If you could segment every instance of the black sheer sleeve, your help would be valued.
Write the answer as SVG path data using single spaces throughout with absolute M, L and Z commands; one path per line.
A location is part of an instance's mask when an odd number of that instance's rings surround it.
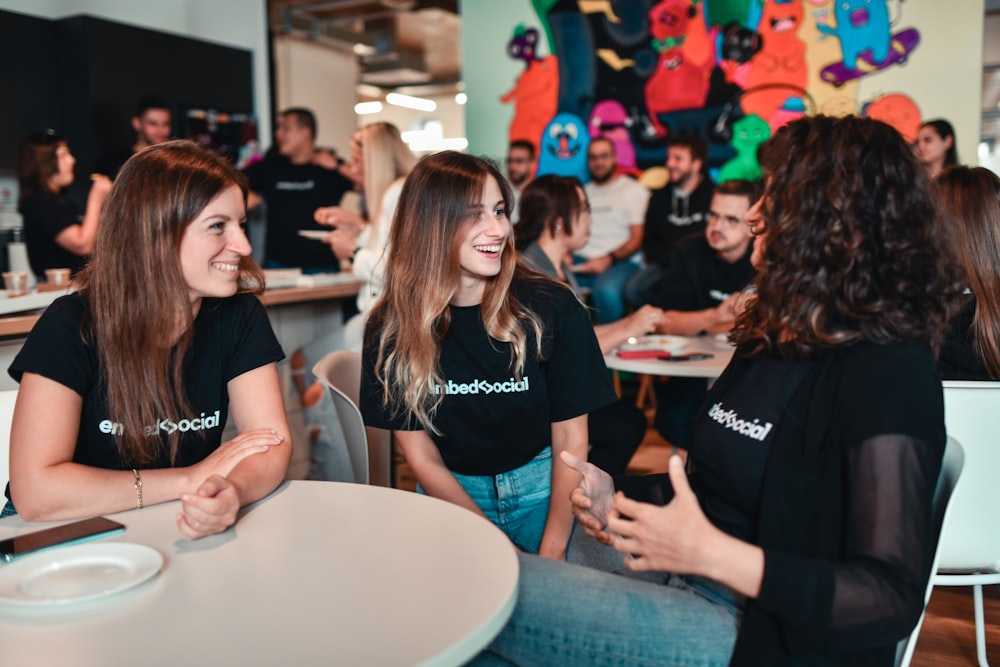
M 885 644 L 887 637 L 901 638 L 913 627 L 921 611 L 932 556 L 931 505 L 943 451 L 909 435 L 878 435 L 864 440 L 848 450 L 845 473 L 847 489 L 843 559 L 837 563 L 765 551 L 765 573 L 758 605 L 780 617 L 784 623 L 831 651 L 857 651 Z

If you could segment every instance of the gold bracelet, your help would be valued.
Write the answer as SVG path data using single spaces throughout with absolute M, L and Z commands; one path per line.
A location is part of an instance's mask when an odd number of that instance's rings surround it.
M 134 487 L 136 491 L 136 501 L 137 509 L 143 509 L 142 486 L 142 481 L 141 476 L 138 470 L 132 469 L 135 479 L 134 483 Z

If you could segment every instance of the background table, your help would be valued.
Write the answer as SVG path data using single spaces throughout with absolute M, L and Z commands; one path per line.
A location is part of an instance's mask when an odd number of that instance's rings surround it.
M 672 336 L 676 338 L 683 338 L 688 342 L 678 354 L 707 353 L 714 355 L 711 359 L 672 362 L 655 358 L 637 359 L 626 359 L 619 357 L 614 350 L 604 357 L 607 367 L 613 369 L 641 374 L 683 377 L 699 377 L 713 379 L 721 374 L 733 356 L 735 348 L 723 339 L 709 334 L 708 336 Z
M 166 558 L 161 575 L 131 590 L 98 602 L 73 605 L 61 611 L 42 614 L 0 613 L 0 654 L 7 665 L 111 666 L 120 665 L 459 665 L 472 657 L 501 630 L 516 603 L 518 568 L 514 547 L 491 523 L 459 507 L 410 492 L 352 484 L 296 481 L 283 484 L 272 496 L 249 508 L 230 531 L 193 542 L 183 539 L 174 525 L 179 502 L 111 515 L 128 527 L 125 533 L 106 539 L 154 546 Z M 0 521 L 0 539 L 41 527 L 14 517 Z

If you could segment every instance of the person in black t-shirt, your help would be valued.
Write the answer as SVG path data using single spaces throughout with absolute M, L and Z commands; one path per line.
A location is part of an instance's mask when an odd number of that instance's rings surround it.
M 564 560 L 573 524 L 568 494 L 579 481 L 578 475 L 553 457 L 564 450 L 586 458 L 588 442 L 587 413 L 614 401 L 615 396 L 585 308 L 566 287 L 527 268 L 517 256 L 507 213 L 512 197 L 507 182 L 494 164 L 479 158 L 447 150 L 419 161 L 404 183 L 390 237 L 383 296 L 370 313 L 364 337 L 360 408 L 367 424 L 393 430 L 422 490 L 489 518 L 522 550 Z
M 85 211 L 81 221 L 77 208 L 63 193 L 73 182 L 75 161 L 66 140 L 51 130 L 31 135 L 21 144 L 18 160 L 18 174 L 20 193 L 18 209 L 23 218 L 26 243 L 31 270 L 40 278 L 44 278 L 46 269 L 69 268 L 74 275 L 85 265 L 87 256 L 91 253 L 98 228 L 100 209 L 111 187 L 111 180 L 104 176 L 94 173 Z
M 292 452 L 276 363 L 284 357 L 260 303 L 249 291 L 260 291 L 264 280 L 244 233 L 246 186 L 244 177 L 222 157 L 189 141 L 174 141 L 150 147 L 128 162 L 116 179 L 103 212 L 93 259 L 78 277 L 78 292 L 54 301 L 35 326 L 8 371 L 20 385 L 10 436 L 10 480 L 4 514 L 16 512 L 31 521 L 82 518 L 181 499 L 177 524 L 183 536 L 194 539 L 223 531 L 234 523 L 239 508 L 270 493 L 284 479 Z M 240 435 L 226 442 L 220 441 L 230 407 Z
M 265 266 L 273 268 L 300 267 L 310 272 L 339 272 L 339 262 L 325 243 L 298 235 L 299 230 L 329 231 L 314 220 L 314 213 L 321 207 L 338 205 L 344 194 L 354 188 L 354 183 L 339 172 L 336 160 L 330 154 L 315 147 L 316 123 L 314 114 L 306 108 L 291 108 L 281 112 L 275 136 L 277 150 L 268 153 L 262 161 L 248 167 L 245 171 L 251 191 L 247 206 L 252 209 L 264 201 L 267 205 L 267 222 L 265 240 Z
M 899 640 L 909 635 L 920 616 L 933 558 L 932 504 L 946 442 L 942 390 L 932 357 L 962 284 L 924 170 L 896 129 L 868 118 L 812 116 L 796 120 L 779 129 L 759 154 L 767 182 L 765 193 L 745 218 L 757 236 L 752 259 L 758 270 L 756 289 L 731 336 L 739 350 L 702 405 L 686 467 L 678 455 L 671 458 L 668 475 L 615 479 L 566 453 L 562 458 L 584 475 L 571 500 L 580 525 L 624 570 L 644 573 L 642 579 L 520 555 L 519 596 L 513 616 L 489 649 L 513 664 L 591 664 L 626 661 L 645 665 L 894 665 Z
M 951 219 L 958 255 L 969 284 L 962 308 L 949 324 L 938 365 L 943 378 L 986 381 L 1000 379 L 1000 275 L 996 272 L 1000 262 L 1000 178 L 988 169 L 978 167 L 954 166 L 945 169 L 935 180 L 937 193 L 943 209 Z
M 669 267 L 652 292 L 651 303 L 665 310 L 656 330 L 660 333 L 687 335 L 729 332 L 747 297 L 746 290 L 756 272 L 751 264 L 752 236 L 744 218 L 756 198 L 755 187 L 751 182 L 734 180 L 717 185 L 707 214 L 706 230 L 682 238 L 674 247 Z M 708 384 L 704 378 L 656 378 L 653 385 L 656 402 L 654 426 L 662 436 L 674 445 L 686 449 L 690 443 L 690 433 L 696 413 Z
M 129 148 L 105 154 L 96 163 L 94 169 L 96 173 L 105 175 L 113 180 L 127 160 L 133 155 L 143 149 L 169 140 L 172 130 L 172 116 L 169 103 L 164 99 L 155 95 L 144 95 L 137 103 L 131 120 L 131 124 L 136 136 L 135 141 Z

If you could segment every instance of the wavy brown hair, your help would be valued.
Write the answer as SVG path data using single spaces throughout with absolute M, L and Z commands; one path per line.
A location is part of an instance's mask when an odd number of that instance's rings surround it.
M 442 383 L 440 367 L 440 345 L 450 326 L 449 304 L 458 287 L 461 274 L 459 254 L 466 231 L 475 220 L 469 213 L 478 204 L 489 178 L 499 185 L 508 212 L 513 198 L 509 186 L 496 166 L 486 159 L 446 150 L 420 160 L 405 181 L 391 228 L 384 292 L 370 314 L 365 333 L 365 348 L 377 351 L 375 373 L 383 389 L 383 401 L 397 415 L 411 412 L 427 432 L 438 433 L 432 421 L 443 396 L 436 390 Z M 515 279 L 526 281 L 543 279 L 521 263 L 509 234 L 501 255 L 501 272 L 487 282 L 479 313 L 490 337 L 511 345 L 511 371 L 520 379 L 528 354 L 529 332 L 533 332 L 537 355 L 541 352 L 542 329 L 539 317 L 526 308 L 510 288 Z
M 192 339 L 193 314 L 188 288 L 182 274 L 179 255 L 180 242 L 188 226 L 215 197 L 232 186 L 240 187 L 245 204 L 248 190 L 245 177 L 221 156 L 190 141 L 171 141 L 149 147 L 133 156 L 118 174 L 102 211 L 92 259 L 76 280 L 87 306 L 85 326 L 90 328 L 100 361 L 100 380 L 107 393 L 109 414 L 125 428 L 115 439 L 123 460 L 141 465 L 155 459 L 162 445 L 158 437 L 145 435 L 145 427 L 166 416 L 183 414 L 191 408 L 183 390 L 182 367 Z M 260 292 L 263 288 L 263 273 L 251 257 L 240 261 L 240 291 Z M 171 460 L 175 460 L 178 435 L 172 433 L 168 439 Z
M 756 282 L 757 297 L 738 320 L 732 338 L 750 356 L 777 347 L 785 353 L 808 354 L 817 350 L 866 341 L 881 343 L 900 340 L 919 340 L 936 350 L 961 285 L 946 232 L 937 215 L 926 171 L 898 132 L 884 123 L 864 118 L 816 116 L 799 119 L 781 128 L 761 149 L 760 158 L 767 180 L 760 211 L 767 232 Z
M 936 179 L 942 215 L 953 222 L 951 226 L 955 239 L 958 256 L 967 278 L 970 289 L 976 295 L 976 307 L 971 330 L 975 350 L 992 378 L 1000 378 L 1000 272 L 1000 178 L 988 169 L 977 167 L 953 166 L 943 171 Z

